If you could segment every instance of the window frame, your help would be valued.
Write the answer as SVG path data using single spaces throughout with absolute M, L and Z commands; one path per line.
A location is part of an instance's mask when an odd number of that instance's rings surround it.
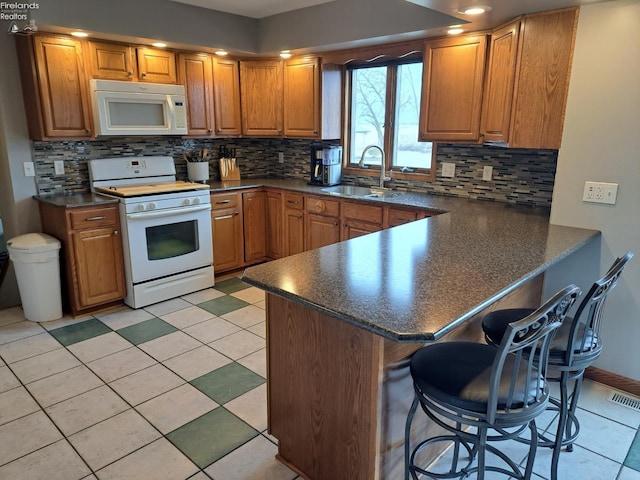
M 436 177 L 437 142 L 432 142 L 431 162 L 428 168 L 410 172 L 404 172 L 397 167 L 393 167 L 393 145 L 395 133 L 395 112 L 397 100 L 397 78 L 399 65 L 422 62 L 420 60 L 375 62 L 371 62 L 366 65 L 354 65 L 346 68 L 345 77 L 345 93 L 344 104 L 346 113 L 344 117 L 344 138 L 343 173 L 358 176 L 380 177 L 380 166 L 370 165 L 365 169 L 357 167 L 357 162 L 351 163 L 351 130 L 353 79 L 353 71 L 359 69 L 386 66 L 387 70 L 386 92 L 385 97 L 384 139 L 382 147 L 385 153 L 385 170 L 391 172 L 391 180 L 396 179 L 429 182 L 433 182 Z

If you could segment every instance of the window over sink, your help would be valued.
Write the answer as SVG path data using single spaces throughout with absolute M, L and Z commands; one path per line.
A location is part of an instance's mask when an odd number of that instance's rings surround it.
M 419 180 L 432 180 L 435 176 L 435 144 L 418 141 L 419 118 L 423 71 L 423 65 L 420 60 L 403 63 L 393 63 L 351 67 L 348 71 L 348 93 L 349 97 L 348 132 L 347 172 L 357 175 L 368 174 L 359 165 L 364 150 L 370 145 L 377 145 L 385 151 L 385 170 L 392 170 L 392 178 L 401 178 Z M 363 166 L 371 169 L 369 174 L 377 176 L 381 161 L 381 154 L 378 149 L 372 148 L 367 150 L 362 162 Z

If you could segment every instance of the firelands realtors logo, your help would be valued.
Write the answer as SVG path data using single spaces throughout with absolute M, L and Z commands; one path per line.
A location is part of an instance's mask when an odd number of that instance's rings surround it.
M 35 25 L 35 21 L 31 19 L 31 11 L 40 9 L 39 3 L 33 2 L 28 3 L 8 2 L 0 1 L 0 20 L 9 21 L 9 33 L 15 34 L 18 33 L 31 33 L 36 30 Z

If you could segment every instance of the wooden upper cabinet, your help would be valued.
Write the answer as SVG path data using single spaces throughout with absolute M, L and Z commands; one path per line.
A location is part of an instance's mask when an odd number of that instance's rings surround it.
M 61 138 L 84 138 L 91 137 L 91 122 L 89 110 L 88 83 L 85 76 L 82 45 L 80 41 L 69 37 L 46 35 L 37 35 L 28 37 L 17 36 L 16 41 L 20 59 L 20 66 L 25 104 L 28 119 L 30 138 L 38 140 Z
M 212 60 L 207 54 L 191 54 L 181 53 L 178 57 L 178 70 L 180 83 L 184 85 L 186 94 L 188 127 L 189 135 L 200 136 L 211 136 L 214 132 L 214 118 L 212 72 Z
M 518 54 L 510 129 L 509 146 L 519 148 L 560 149 L 574 43 L 579 9 L 574 7 L 566 9 L 538 13 L 525 16 L 523 21 Z
M 486 49 L 487 39 L 486 35 L 471 35 L 452 38 L 446 38 L 429 41 L 425 44 L 422 100 L 420 118 L 420 141 L 451 141 L 474 142 L 479 139 L 480 120 Z
M 90 76 L 95 79 L 103 79 L 129 81 L 134 80 L 136 75 L 135 48 L 129 45 L 114 43 L 90 41 L 88 44 L 88 65 L 91 69 Z
M 282 62 L 277 60 L 270 61 L 264 60 L 240 61 L 240 78 L 243 134 L 253 136 L 281 136 L 283 132 L 283 69 Z
M 139 47 L 137 53 L 138 77 L 140 81 L 154 83 L 175 84 L 177 80 L 176 69 L 176 58 L 175 53 L 161 49 L 153 48 Z
M 290 59 L 284 63 L 284 132 L 286 136 L 319 138 L 320 134 L 320 60 L 316 58 L 306 58 Z
M 288 60 L 284 64 L 284 135 L 290 137 L 296 137 L 326 139 L 339 139 L 341 134 L 340 124 L 341 120 L 341 83 L 342 77 L 340 67 L 333 65 L 322 65 L 320 58 L 307 56 Z
M 240 90 L 239 64 L 237 60 L 219 58 L 215 57 L 213 60 L 213 86 L 214 98 L 215 132 L 218 135 L 240 135 L 242 132 L 241 113 Z
M 520 20 L 497 29 L 492 33 L 491 38 L 486 80 L 484 92 L 481 130 L 485 142 L 495 142 L 504 143 L 508 142 L 515 74 L 516 68 L 518 41 L 520 29 Z

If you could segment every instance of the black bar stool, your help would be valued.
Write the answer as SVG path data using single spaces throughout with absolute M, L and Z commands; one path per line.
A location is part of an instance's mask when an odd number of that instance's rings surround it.
M 418 474 L 437 479 L 458 478 L 477 472 L 477 479 L 483 480 L 487 470 L 524 480 L 530 479 L 537 445 L 537 431 L 534 419 L 546 409 L 550 392 L 545 379 L 547 358 L 553 332 L 559 327 L 580 292 L 578 287 L 571 285 L 559 292 L 541 307 L 521 320 L 507 325 L 505 333 L 498 348 L 474 342 L 442 342 L 421 348 L 411 357 L 410 370 L 414 385 L 415 395 L 405 426 L 405 479 L 418 479 Z M 417 457 L 427 446 L 444 441 L 453 443 L 453 459 L 449 473 L 436 473 L 416 464 Z M 410 444 L 411 423 L 419 404 L 430 419 L 451 433 L 422 440 L 412 451 Z M 531 437 L 527 463 L 524 474 L 514 461 L 488 442 L 515 439 L 529 428 Z M 485 464 L 487 451 L 501 459 L 507 468 Z M 468 461 L 459 459 L 461 446 L 468 452 Z M 534 362 L 530 352 L 534 352 L 540 362 Z M 477 456 L 477 466 L 472 465 Z
M 573 448 L 573 444 L 579 433 L 580 426 L 575 414 L 585 369 L 591 365 L 601 353 L 603 344 L 600 332 L 603 319 L 602 313 L 606 297 L 615 286 L 626 264 L 634 255 L 629 251 L 625 256 L 616 260 L 604 277 L 595 282 L 578 307 L 574 318 L 568 317 L 556 334 L 551 344 L 548 361 L 549 381 L 559 382 L 560 400 L 550 398 L 550 409 L 559 411 L 558 426 L 554 437 L 539 435 L 539 446 L 553 448 L 551 468 L 551 480 L 557 480 L 558 476 L 557 471 L 560 452 L 563 446 L 570 452 Z M 516 321 L 530 314 L 532 309 L 508 309 L 491 312 L 483 319 L 482 326 L 488 344 L 496 346 L 500 345 L 509 323 Z M 572 394 L 568 396 L 568 383 L 574 381 Z

